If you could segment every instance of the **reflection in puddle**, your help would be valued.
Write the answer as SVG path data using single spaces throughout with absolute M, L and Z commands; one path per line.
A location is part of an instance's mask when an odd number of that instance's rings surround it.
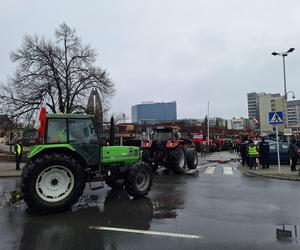
M 279 241 L 287 242 L 291 242 L 298 243 L 297 236 L 297 226 L 295 225 L 287 225 L 283 224 L 281 225 L 277 225 L 276 232 L 276 239 Z

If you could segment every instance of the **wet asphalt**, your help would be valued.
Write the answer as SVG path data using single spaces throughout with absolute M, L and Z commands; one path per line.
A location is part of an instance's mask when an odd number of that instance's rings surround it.
M 48 215 L 37 215 L 28 210 L 22 201 L 12 206 L 8 206 L 3 198 L 6 193 L 19 188 L 19 178 L 0 179 L 0 249 L 44 250 L 95 249 L 107 249 L 111 250 L 122 249 L 140 249 L 144 250 L 153 249 L 281 249 L 300 249 L 298 232 L 300 223 L 300 182 L 270 179 L 259 177 L 249 177 L 242 175 L 236 167 L 238 163 L 232 162 L 223 164 L 202 161 L 199 167 L 199 175 L 187 175 L 179 176 L 162 172 L 155 174 L 153 187 L 147 198 L 133 200 L 123 191 L 113 191 L 107 188 L 96 191 L 85 190 L 83 197 L 71 210 L 63 213 Z M 90 226 L 121 228 L 184 234 L 198 236 L 198 238 L 181 238 L 170 236 L 139 234 L 131 232 L 116 232 L 93 229 Z M 225 174 L 224 168 L 232 168 L 232 173 Z M 208 166 L 214 171 L 207 171 Z

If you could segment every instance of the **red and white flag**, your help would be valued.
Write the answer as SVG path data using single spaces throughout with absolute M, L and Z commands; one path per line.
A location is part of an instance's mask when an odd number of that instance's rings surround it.
M 35 120 L 34 128 L 38 130 L 42 138 L 45 134 L 46 122 L 46 97 L 43 102 L 41 107 L 40 108 Z
M 252 117 L 253 121 L 257 124 L 260 122 L 255 118 L 257 117 Z

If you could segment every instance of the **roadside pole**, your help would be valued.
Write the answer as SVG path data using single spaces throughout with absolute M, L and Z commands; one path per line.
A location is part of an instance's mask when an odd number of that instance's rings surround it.
M 276 136 L 277 150 L 278 164 L 278 169 L 280 175 L 281 173 L 280 158 L 279 145 L 278 130 L 278 125 L 276 123 Z
M 209 130 L 209 103 L 208 101 L 208 106 L 207 121 L 207 141 L 208 147 L 210 145 L 210 141 Z
M 282 111 L 279 111 L 275 112 L 269 112 L 269 124 L 274 126 L 275 124 L 276 130 L 276 139 L 277 151 L 278 169 L 279 174 L 281 174 L 280 157 L 279 141 L 278 134 L 278 124 L 283 124 L 283 113 Z

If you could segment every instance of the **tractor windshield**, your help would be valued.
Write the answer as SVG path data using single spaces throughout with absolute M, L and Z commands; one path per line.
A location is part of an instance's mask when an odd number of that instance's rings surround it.
M 161 141 L 166 141 L 172 139 L 173 139 L 173 133 L 170 131 L 162 131 L 156 130 L 158 131 L 155 131 L 152 137 L 152 140 Z
M 97 139 L 93 126 L 92 120 L 90 119 L 70 119 L 68 120 L 69 130 L 69 141 L 71 142 L 75 142 L 88 143 L 92 140 L 97 140 Z
M 48 119 L 47 128 L 47 132 L 46 143 L 65 143 L 67 142 L 66 129 L 66 120 L 64 119 Z

